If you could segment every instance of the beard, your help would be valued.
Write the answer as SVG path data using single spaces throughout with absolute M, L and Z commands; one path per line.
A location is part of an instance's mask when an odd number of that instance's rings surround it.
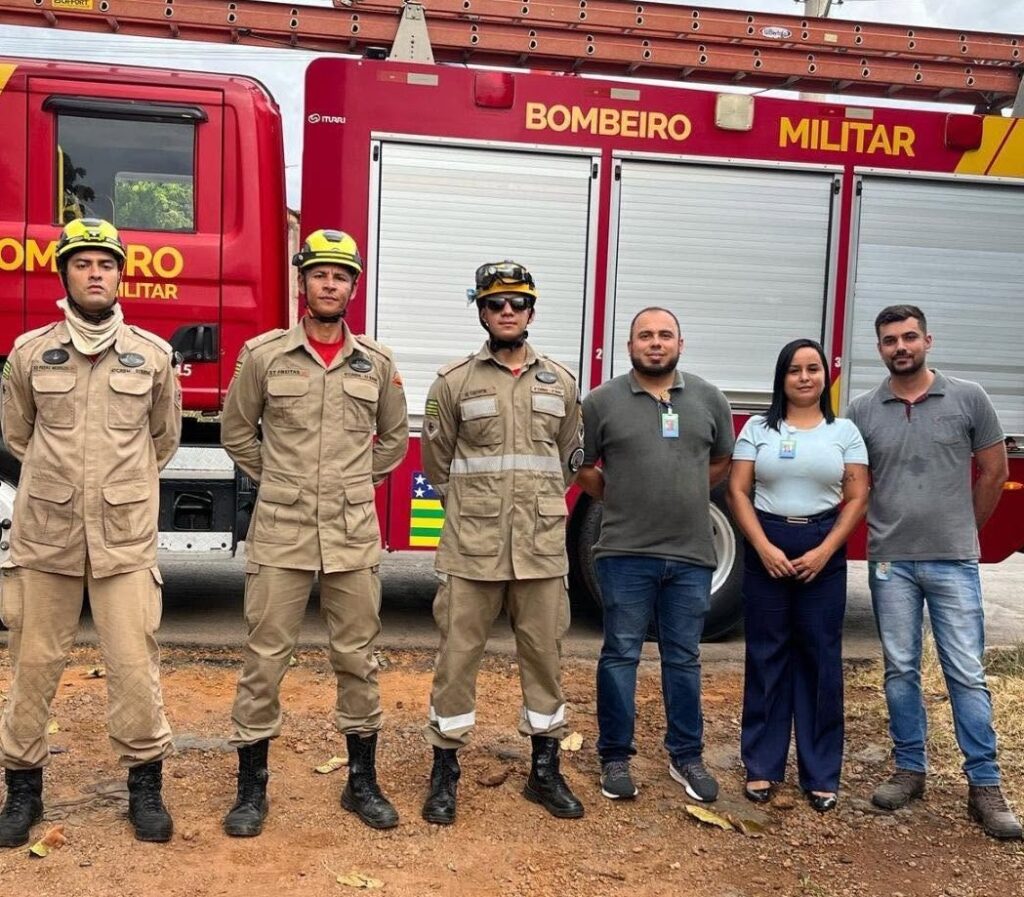
M 638 373 L 648 376 L 658 376 L 666 374 L 673 370 L 677 367 L 679 359 L 679 353 L 666 357 L 661 363 L 656 365 L 643 363 L 642 357 L 630 354 L 630 358 L 633 369 Z
M 913 356 L 900 356 L 902 357 L 890 359 L 886 362 L 886 366 L 893 376 L 907 376 L 915 374 L 924 366 L 925 360 L 924 355 L 919 359 L 914 359 Z M 908 358 L 913 362 L 910 366 L 896 368 L 896 362 L 904 360 Z

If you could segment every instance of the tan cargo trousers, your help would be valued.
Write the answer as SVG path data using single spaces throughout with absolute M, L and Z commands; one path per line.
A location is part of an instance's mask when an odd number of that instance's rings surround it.
M 320 577 L 320 613 L 328 628 L 330 661 L 337 680 L 335 723 L 339 732 L 368 735 L 381 728 L 381 710 L 377 678 L 378 666 L 372 650 L 380 629 L 380 586 L 376 568 L 330 573 L 265 566 L 249 563 L 247 567 L 244 609 L 248 630 L 243 667 L 232 712 L 235 733 L 230 742 L 235 748 L 280 735 L 281 727 L 280 686 L 297 643 L 315 575 Z
M 159 674 L 159 650 L 154 634 L 159 625 L 162 611 L 160 573 L 155 568 L 94 579 L 87 560 L 85 577 L 59 575 L 18 567 L 4 568 L 0 580 L 0 615 L 10 631 L 8 643 L 14 671 L 9 697 L 0 724 L 0 765 L 8 769 L 33 769 L 47 765 L 50 758 L 47 737 L 49 708 L 76 637 L 83 604 L 83 587 L 88 587 L 92 618 L 99 637 L 105 665 L 108 699 L 108 730 L 111 743 L 123 766 L 132 767 L 164 758 L 173 752 L 171 730 L 164 713 Z
M 439 588 L 434 603 L 434 617 L 442 636 L 435 670 L 427 725 L 423 731 L 427 742 L 439 748 L 456 749 L 468 743 L 475 724 L 476 680 L 490 630 L 502 608 L 506 607 L 516 641 L 523 700 L 518 730 L 523 735 L 545 735 L 561 738 L 568 732 L 560 671 L 561 641 L 569 625 L 569 602 L 563 578 L 504 581 L 479 581 L 450 576 Z

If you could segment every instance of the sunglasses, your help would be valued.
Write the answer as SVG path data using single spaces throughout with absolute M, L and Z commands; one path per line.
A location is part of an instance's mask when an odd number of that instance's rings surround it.
M 503 262 L 482 265 L 476 270 L 475 281 L 478 290 L 486 289 L 497 283 L 507 285 L 526 284 L 532 288 L 535 286 L 532 276 L 523 266 L 513 262 Z
M 507 303 L 514 311 L 519 312 L 532 308 L 534 304 L 533 297 L 526 295 L 503 295 L 499 296 L 489 297 L 483 300 L 485 307 L 492 312 L 501 312 Z

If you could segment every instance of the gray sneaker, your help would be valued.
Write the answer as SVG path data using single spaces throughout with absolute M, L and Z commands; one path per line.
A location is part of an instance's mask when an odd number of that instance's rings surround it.
M 925 791 L 926 773 L 897 768 L 889 778 L 875 789 L 870 800 L 874 805 L 887 810 L 896 810 L 906 806 L 913 800 L 922 797 Z
M 638 790 L 630 774 L 629 760 L 612 760 L 602 764 L 601 783 L 601 789 L 603 796 L 612 800 L 631 799 L 637 795 Z
M 686 792 L 691 798 L 704 802 L 712 802 L 717 799 L 719 788 L 717 781 L 708 771 L 701 761 L 697 760 L 690 763 L 677 765 L 672 761 L 669 766 L 669 771 L 672 778 L 684 787 Z
M 994 838 L 1005 840 L 1021 840 L 1024 835 L 1021 824 L 1007 803 L 998 785 L 990 786 L 973 786 L 969 786 L 968 813 L 971 818 L 979 823 L 987 834 Z

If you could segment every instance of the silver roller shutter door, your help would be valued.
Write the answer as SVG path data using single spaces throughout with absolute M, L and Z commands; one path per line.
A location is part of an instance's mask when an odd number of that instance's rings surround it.
M 680 366 L 712 381 L 737 405 L 765 405 L 769 399 L 776 357 L 783 344 L 798 337 L 822 339 L 829 270 L 830 229 L 835 176 L 829 172 L 623 160 L 618 190 L 618 225 L 614 259 L 614 302 L 612 375 L 623 373 L 630 365 L 626 347 L 631 319 L 642 307 L 662 304 L 680 317 L 685 344 Z
M 376 338 L 392 348 L 405 382 L 410 414 L 418 424 L 428 389 L 441 365 L 478 349 L 486 337 L 473 308 L 468 307 L 466 289 L 473 286 L 474 270 L 482 263 L 509 257 L 526 265 L 535 278 L 540 296 L 529 342 L 578 373 L 582 355 L 593 159 L 589 156 L 396 142 L 381 143 L 376 258 Z
M 1024 434 L 1024 362 L 1021 351 L 1021 337 L 1024 332 L 1024 186 L 1002 185 L 863 176 L 852 300 L 852 324 L 846 368 L 851 398 L 877 385 L 887 373 L 877 354 L 873 320 L 885 305 L 913 304 L 922 308 L 935 341 L 927 362 L 949 375 L 979 382 L 991 397 L 1006 433 Z

